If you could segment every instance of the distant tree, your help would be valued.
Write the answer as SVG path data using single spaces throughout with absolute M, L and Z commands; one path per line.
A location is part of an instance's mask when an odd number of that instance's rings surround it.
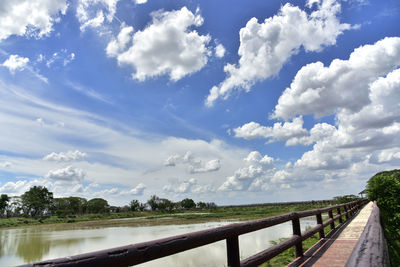
M 209 209 L 216 209 L 217 207 L 217 205 L 213 202 L 207 202 L 206 204 L 206 208 Z
M 86 212 L 87 204 L 88 201 L 84 198 L 71 196 L 67 198 L 68 202 L 68 203 L 74 214 L 82 214 Z
M 200 202 L 202 201 L 199 202 L 196 204 L 197 208 L 201 209 L 205 209 L 207 205 L 206 204 L 205 202 Z
M 184 209 L 194 209 L 196 206 L 196 204 L 192 199 L 186 198 L 184 199 L 180 202 L 180 206 Z
M 352 195 L 346 195 L 333 197 L 335 198 L 333 199 L 339 203 L 345 203 L 355 201 L 360 199 L 361 198 L 355 195 L 351 194 Z
M 35 217 L 40 216 L 44 214 L 49 211 L 53 198 L 53 193 L 48 191 L 47 187 L 39 186 L 35 186 L 31 188 L 21 196 L 22 204 L 25 214 Z
M 22 203 L 21 196 L 12 196 L 14 197 L 10 197 L 10 200 L 8 205 L 6 209 L 7 217 L 15 217 L 20 216 L 23 212 L 23 208 Z
M 108 212 L 109 207 L 108 203 L 105 199 L 99 198 L 95 198 L 90 200 L 87 202 L 87 212 L 90 213 L 103 213 Z
M 153 211 L 157 210 L 159 205 L 160 199 L 158 196 L 154 195 L 152 195 L 148 201 L 147 202 L 147 203 Z
M 5 214 L 5 212 L 8 206 L 8 204 L 10 200 L 10 199 L 7 194 L 2 194 L 0 198 L 0 216 L 4 216 Z
M 162 198 L 160 198 L 158 204 L 158 209 L 161 211 L 168 211 L 168 212 L 172 211 L 175 207 L 175 203 L 168 199 Z
M 137 200 L 132 200 L 129 205 L 131 211 L 143 211 L 145 208 L 145 204 L 141 203 Z

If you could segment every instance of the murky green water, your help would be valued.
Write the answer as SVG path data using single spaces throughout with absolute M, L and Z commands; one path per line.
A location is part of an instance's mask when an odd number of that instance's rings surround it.
M 113 227 L 90 229 L 73 229 L 69 226 L 61 230 L 52 230 L 45 227 L 32 227 L 0 230 L 0 266 L 13 266 L 21 264 L 68 256 L 104 249 L 136 243 L 196 231 L 222 226 L 233 222 L 211 222 L 199 224 L 177 225 L 148 226 L 144 227 Z M 140 265 L 145 266 L 226 266 L 226 249 L 225 240 L 187 251 Z M 285 237 L 289 237 L 292 233 L 292 227 L 290 222 L 244 235 L 239 237 L 241 258 L 246 258 L 271 246 L 270 241 Z M 302 228 L 315 225 L 315 219 L 304 218 L 301 224 Z

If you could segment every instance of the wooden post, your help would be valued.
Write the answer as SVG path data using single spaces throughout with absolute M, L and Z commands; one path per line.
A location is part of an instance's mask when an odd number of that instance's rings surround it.
M 301 237 L 301 232 L 300 221 L 298 216 L 296 213 L 296 216 L 292 221 L 293 235 L 297 235 Z M 299 242 L 299 243 L 295 245 L 295 251 L 296 257 L 302 257 L 303 255 L 303 251 L 302 242 Z
M 227 255 L 228 267 L 240 267 L 240 260 L 239 243 L 238 236 L 234 236 L 226 239 L 227 249 Z
M 346 215 L 346 220 L 350 219 L 349 218 L 349 214 L 347 212 L 348 210 L 347 203 L 344 207 L 344 209 L 346 214 L 345 217 Z
M 319 237 L 320 239 L 325 238 L 324 230 L 322 218 L 321 213 L 319 213 L 317 215 L 316 214 L 317 224 L 322 226 L 323 227 L 322 228 L 319 232 Z
M 337 210 L 338 214 L 341 215 L 341 208 L 340 206 Z M 343 223 L 342 216 L 340 216 L 339 219 L 339 223 Z
M 333 220 L 330 224 L 331 231 L 332 230 L 336 229 L 335 228 L 335 225 Z M 333 213 L 331 209 L 329 212 L 328 210 L 329 218 L 332 219 L 333 219 Z

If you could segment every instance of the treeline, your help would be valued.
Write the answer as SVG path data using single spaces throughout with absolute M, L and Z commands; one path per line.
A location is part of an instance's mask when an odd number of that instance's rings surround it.
M 131 201 L 128 205 L 120 206 L 110 206 L 106 200 L 102 198 L 95 198 L 88 200 L 81 197 L 76 197 L 54 198 L 52 193 L 46 187 L 40 186 L 34 186 L 20 196 L 9 197 L 6 193 L 0 196 L 0 217 L 14 217 L 25 216 L 36 217 L 56 215 L 60 217 L 71 215 L 93 214 L 106 213 L 131 212 L 150 210 L 154 211 L 169 212 L 176 210 L 205 209 L 213 209 L 218 206 L 212 202 L 195 202 L 191 198 L 186 198 L 178 202 L 174 202 L 168 199 L 153 195 L 146 203 L 142 203 L 135 199 Z

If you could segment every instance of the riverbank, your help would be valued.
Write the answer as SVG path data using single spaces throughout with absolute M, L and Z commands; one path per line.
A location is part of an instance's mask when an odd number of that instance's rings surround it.
M 330 206 L 325 203 L 312 202 L 310 203 L 298 202 L 300 203 L 290 203 L 286 205 L 279 204 L 275 205 L 260 205 L 240 206 L 218 207 L 213 209 L 180 210 L 169 212 L 151 211 L 98 214 L 69 215 L 67 216 L 54 216 L 38 218 L 22 217 L 4 218 L 0 219 L 0 228 L 21 227 L 32 225 L 45 225 L 57 228 L 57 225 L 69 224 L 71 228 L 103 227 L 132 226 L 145 226 L 175 224 L 182 224 L 199 223 L 220 220 L 228 220 L 239 221 L 258 219 L 296 211 L 315 209 Z

